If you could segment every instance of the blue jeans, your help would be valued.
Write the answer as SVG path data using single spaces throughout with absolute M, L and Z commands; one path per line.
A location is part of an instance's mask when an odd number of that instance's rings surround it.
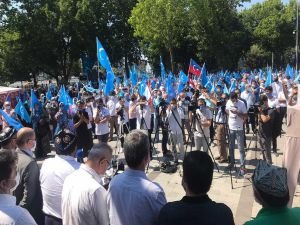
M 244 131 L 242 130 L 230 130 L 229 139 L 230 147 L 229 145 L 230 163 L 233 164 L 234 164 L 235 160 L 234 154 L 235 144 L 235 140 L 237 140 L 237 144 L 240 152 L 240 164 L 241 166 L 245 166 L 245 158 L 244 141 Z

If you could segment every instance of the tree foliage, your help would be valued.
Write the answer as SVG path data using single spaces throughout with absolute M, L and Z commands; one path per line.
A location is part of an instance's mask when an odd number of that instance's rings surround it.
M 133 37 L 133 30 L 128 24 L 128 20 L 132 7 L 136 4 L 135 0 L 128 1 L 106 0 L 102 1 L 90 0 L 25 0 L 11 1 L 7 0 L 0 6 L 0 14 L 1 18 L 0 27 L 7 33 L 6 37 L 1 39 L 1 44 L 6 45 L 7 51 L 1 51 L 1 64 L 9 73 L 14 79 L 20 79 L 20 74 L 12 67 L 18 67 L 23 71 L 22 75 L 26 80 L 29 74 L 37 75 L 42 72 L 46 73 L 57 79 L 60 77 L 62 82 L 66 83 L 71 75 L 81 73 L 79 62 L 82 54 L 86 54 L 96 62 L 96 35 L 100 38 L 108 53 L 112 64 L 118 66 L 123 60 L 127 65 L 138 59 L 139 52 L 137 39 Z M 11 54 L 15 55 L 20 64 L 16 62 L 9 63 L 9 59 L 13 58 Z M 6 38 L 15 34 L 16 38 Z M 1 76 L 7 72 L 0 70 Z

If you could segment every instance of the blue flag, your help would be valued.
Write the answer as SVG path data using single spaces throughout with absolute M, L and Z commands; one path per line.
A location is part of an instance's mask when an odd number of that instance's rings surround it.
M 9 125 L 10 126 L 14 127 L 17 131 L 21 129 L 22 127 L 23 129 L 23 125 L 19 122 L 17 121 L 13 118 L 8 115 L 2 110 L 0 108 L 0 114 L 2 114 L 2 115 L 5 120 Z
M 130 79 L 133 86 L 136 86 L 138 79 L 137 73 L 135 67 L 135 66 L 134 64 L 132 70 L 130 70 Z
M 205 66 L 205 62 L 202 67 L 201 74 L 201 82 L 203 87 L 205 87 L 205 85 L 206 85 L 208 81 L 206 67 Z
M 113 72 L 108 70 L 107 72 L 106 81 L 105 89 L 104 91 L 105 95 L 107 95 L 108 96 L 110 92 L 114 90 L 114 80 L 115 76 L 114 76 Z
M 231 85 L 229 91 L 230 93 L 234 91 L 235 91 L 236 87 L 236 81 L 234 78 L 231 83 Z
M 21 100 L 19 99 L 18 103 L 15 108 L 15 110 L 16 114 L 20 116 L 22 120 L 26 121 L 28 123 L 32 122 L 31 121 L 31 119 L 28 113 Z
M 176 95 L 172 82 L 172 76 L 169 75 L 168 78 L 167 82 L 166 89 L 168 96 L 168 101 L 170 102 L 172 98 L 175 98 L 176 96 Z
M 160 62 L 161 76 L 161 77 L 164 81 L 166 77 L 165 73 L 165 69 L 162 61 L 162 57 L 160 55 Z
M 185 85 L 188 81 L 188 78 L 186 74 L 182 71 L 180 71 L 179 76 L 179 83 L 177 91 L 178 95 L 179 94 L 184 90 Z
M 39 103 L 37 104 L 41 104 L 40 103 L 33 90 L 32 88 L 31 90 L 31 102 L 30 107 L 33 111 L 35 104 Z
M 273 82 L 272 71 L 271 69 L 268 69 L 267 74 L 267 79 L 265 83 L 265 87 L 266 87 L 270 86 Z
M 97 48 L 97 56 L 98 60 L 102 67 L 106 69 L 107 71 L 111 71 L 112 69 L 111 70 L 111 65 L 107 54 L 101 43 L 98 38 L 96 38 Z
M 52 96 L 52 94 L 49 86 L 48 85 L 48 90 L 46 94 L 46 98 L 49 100 L 51 100 Z

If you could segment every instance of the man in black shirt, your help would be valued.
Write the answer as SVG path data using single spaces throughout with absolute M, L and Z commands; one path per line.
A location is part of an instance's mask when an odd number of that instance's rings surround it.
M 76 134 L 78 138 L 77 145 L 77 149 L 83 149 L 83 157 L 87 157 L 89 151 L 92 147 L 93 146 L 93 142 L 91 130 L 88 129 L 89 119 L 88 113 L 85 110 L 85 103 L 83 100 L 79 100 L 78 102 L 77 100 L 77 111 L 73 118 L 74 127 L 76 131 Z
M 179 201 L 168 203 L 161 209 L 158 221 L 159 225 L 211 225 L 234 225 L 233 215 L 229 207 L 222 203 L 216 203 L 209 198 L 207 194 L 211 186 L 213 175 L 213 170 L 214 166 L 211 158 L 207 153 L 199 151 L 194 151 L 188 153 L 185 157 L 183 163 L 183 174 L 182 185 L 186 193 L 186 195 Z

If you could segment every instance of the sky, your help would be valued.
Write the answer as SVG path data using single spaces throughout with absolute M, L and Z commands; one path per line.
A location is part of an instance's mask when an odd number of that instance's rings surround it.
M 264 2 L 264 0 L 251 0 L 251 2 L 247 2 L 242 5 L 244 6 L 239 8 L 243 9 L 250 8 L 251 6 L 252 5 L 258 3 Z M 288 0 L 282 0 L 283 3 L 286 4 L 290 1 Z

